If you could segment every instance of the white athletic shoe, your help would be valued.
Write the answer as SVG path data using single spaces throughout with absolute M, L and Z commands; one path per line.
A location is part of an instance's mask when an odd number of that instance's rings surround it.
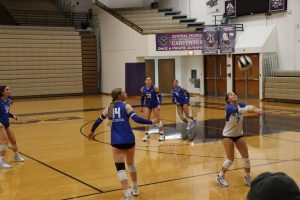
M 131 188 L 131 192 L 133 196 L 135 196 L 139 195 L 139 193 L 138 186 L 133 186 L 132 184 Z
M 159 137 L 159 141 L 164 141 L 165 139 L 165 135 L 164 134 L 160 134 Z
M 24 162 L 25 159 L 22 157 L 21 157 L 19 153 L 16 153 L 13 158 L 14 161 L 19 162 Z
M 250 185 L 252 181 L 251 177 L 249 176 L 245 176 L 244 179 L 245 184 L 248 186 L 250 186 Z
M 225 187 L 229 186 L 229 185 L 225 179 L 225 177 L 224 176 L 220 176 L 218 175 L 216 179 L 217 183 L 222 186 Z
M 192 124 L 188 123 L 186 129 L 186 130 L 190 130 L 191 129 L 191 125 Z
M 147 142 L 150 138 L 150 135 L 149 134 L 145 134 L 144 139 L 143 137 L 143 142 Z
M 7 169 L 12 168 L 12 166 L 8 164 L 3 161 L 4 162 L 0 162 L 0 168 L 3 169 Z
M 126 192 L 126 193 L 122 199 L 123 200 L 133 200 L 134 199 L 131 193 L 132 192 Z

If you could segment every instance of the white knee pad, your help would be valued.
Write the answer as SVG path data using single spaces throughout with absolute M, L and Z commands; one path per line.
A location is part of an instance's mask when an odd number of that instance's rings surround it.
M 163 127 L 162 121 L 161 121 L 155 125 L 158 127 L 159 128 Z
M 223 168 L 225 169 L 229 169 L 233 162 L 234 161 L 232 161 L 228 159 L 226 159 L 223 164 Z
M 8 145 L 6 144 L 0 144 L 0 152 L 2 152 L 5 151 L 3 152 L 7 151 L 8 147 Z
M 133 165 L 128 165 L 128 170 L 131 174 L 132 173 L 136 172 L 136 169 L 135 164 L 131 164 Z
M 122 181 L 128 179 L 127 176 L 126 171 L 124 170 L 120 170 L 116 172 L 118 173 L 117 174 L 120 181 Z
M 244 168 L 250 168 L 250 159 L 248 158 L 243 158 L 244 164 Z

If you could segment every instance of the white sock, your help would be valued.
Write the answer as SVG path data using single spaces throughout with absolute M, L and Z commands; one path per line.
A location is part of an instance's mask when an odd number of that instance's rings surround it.
M 124 194 L 126 197 L 130 195 L 131 195 L 131 191 L 130 188 L 126 188 L 128 189 L 124 190 Z
M 149 132 L 147 131 L 145 131 L 145 135 L 149 135 Z
M 4 156 L 0 156 L 0 162 L 4 162 Z
M 160 135 L 164 135 L 164 132 L 162 131 L 160 131 Z
M 132 186 L 135 187 L 137 186 L 137 182 L 132 182 Z
M 222 171 L 219 173 L 219 177 L 224 177 L 225 175 Z

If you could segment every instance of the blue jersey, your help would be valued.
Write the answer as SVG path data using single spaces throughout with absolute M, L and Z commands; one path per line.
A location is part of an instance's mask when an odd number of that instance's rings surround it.
M 159 106 L 161 102 L 159 102 L 159 96 L 158 98 L 157 94 L 154 89 L 154 85 L 151 85 L 151 86 L 148 90 L 145 84 L 142 89 L 142 102 L 143 100 L 144 101 L 143 97 L 145 97 L 145 107 L 150 108 L 154 108 L 158 107 L 158 104 Z M 143 106 L 143 102 L 142 103 Z
M 172 102 L 175 103 L 182 105 L 184 104 L 188 104 L 189 102 L 189 95 L 185 94 L 188 93 L 185 89 L 184 91 L 179 85 L 177 88 L 173 88 L 172 91 Z
M 8 97 L 5 102 L 0 96 L 0 123 L 4 125 L 5 127 L 9 127 L 10 123 L 9 125 L 9 117 L 11 117 L 12 119 L 13 116 L 9 111 L 11 103 L 11 101 Z
M 123 102 L 115 102 L 114 105 L 113 116 L 112 121 L 111 134 L 111 143 L 112 145 L 119 144 L 126 144 L 135 143 L 135 137 L 134 135 L 131 127 L 129 121 L 130 116 L 127 114 L 126 109 L 126 104 Z
M 223 132 L 223 136 L 231 137 L 235 137 L 243 135 L 243 113 L 246 112 L 247 112 L 247 108 L 246 104 L 240 103 L 238 103 L 238 104 L 236 107 L 231 104 L 227 104 L 226 109 L 226 123 Z

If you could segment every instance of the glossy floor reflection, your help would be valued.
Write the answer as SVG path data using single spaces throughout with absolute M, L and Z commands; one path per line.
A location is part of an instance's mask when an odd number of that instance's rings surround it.
M 22 117 L 20 122 L 12 122 L 12 128 L 17 136 L 21 152 L 26 159 L 25 163 L 12 162 L 10 150 L 6 156 L 6 160 L 14 167 L 10 170 L 1 170 L 0 177 L 0 199 L 10 200 L 72 199 L 92 200 L 101 199 L 121 199 L 122 191 L 117 178 L 110 145 L 110 129 L 108 121 L 104 121 L 97 131 L 95 141 L 88 141 L 85 136 L 89 131 L 93 122 L 111 101 L 109 96 L 66 97 L 15 100 L 11 112 Z M 216 185 L 215 178 L 223 162 L 225 154 L 221 140 L 221 134 L 224 126 L 225 106 L 223 98 L 199 97 L 191 97 L 191 111 L 198 120 L 191 129 L 186 130 L 186 125 L 182 123 L 177 115 L 175 106 L 171 104 L 170 98 L 165 97 L 161 112 L 167 141 L 158 142 L 158 130 L 155 126 L 151 127 L 152 133 L 150 141 L 146 143 L 142 142 L 144 134 L 144 126 L 131 122 L 136 136 L 136 161 L 140 190 L 140 196 L 134 199 L 145 200 L 149 199 L 164 200 L 170 199 L 195 200 L 244 200 L 249 188 L 243 184 L 243 163 L 240 155 L 235 151 L 235 161 L 227 175 L 230 186 L 226 189 Z M 244 121 L 244 131 L 246 135 L 251 161 L 253 177 L 264 171 L 283 171 L 293 178 L 300 185 L 300 122 L 300 109 L 299 104 L 293 104 L 273 102 L 260 102 L 256 100 L 242 101 L 261 107 L 264 111 L 263 116 L 247 115 Z M 139 97 L 132 97 L 127 100 L 133 107 L 140 116 Z

